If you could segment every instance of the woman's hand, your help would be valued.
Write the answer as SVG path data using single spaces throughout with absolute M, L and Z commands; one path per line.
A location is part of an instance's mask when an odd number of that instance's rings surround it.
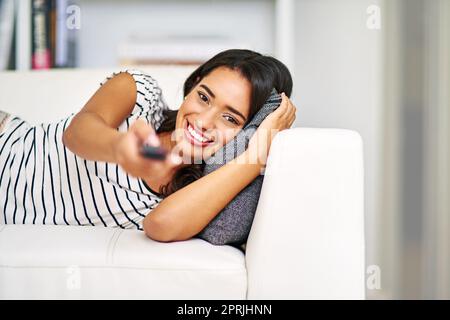
M 279 107 L 265 118 L 251 138 L 248 147 L 246 151 L 252 162 L 256 161 L 261 164 L 265 165 L 272 141 L 276 134 L 281 131 L 291 127 L 296 118 L 296 108 L 284 93 L 281 94 L 282 98 L 282 101 Z
M 168 173 L 178 165 L 181 164 L 182 160 L 179 156 L 169 152 L 165 160 L 154 160 L 146 158 L 140 154 L 140 149 L 145 142 L 153 146 L 160 146 L 161 143 L 154 129 L 144 121 L 138 118 L 130 127 L 128 131 L 120 136 L 114 148 L 114 153 L 116 161 L 127 173 L 135 177 L 152 179 L 157 180 L 161 178 L 167 177 Z

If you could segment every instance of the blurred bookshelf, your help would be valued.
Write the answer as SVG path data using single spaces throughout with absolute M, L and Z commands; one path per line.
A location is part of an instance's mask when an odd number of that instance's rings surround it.
M 0 0 L 0 70 L 39 70 L 57 68 L 93 68 L 161 64 L 198 65 L 209 59 L 215 54 L 228 48 L 246 48 L 287 60 L 292 54 L 289 44 L 293 20 L 290 16 L 293 0 L 245 0 L 241 1 L 211 0 L 133 0 L 129 1 L 109 0 Z

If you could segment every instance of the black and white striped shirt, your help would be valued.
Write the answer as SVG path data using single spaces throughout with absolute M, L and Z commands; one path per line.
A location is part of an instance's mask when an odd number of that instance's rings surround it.
M 72 114 L 66 118 L 54 123 L 45 123 L 34 126 L 19 118 L 12 116 L 0 135 L 0 224 L 45 224 L 68 225 L 85 225 L 142 229 L 142 220 L 162 199 L 161 195 L 152 190 L 140 179 L 130 176 L 116 164 L 104 162 L 86 160 L 76 155 L 62 144 L 62 134 L 76 114 Z M 158 130 L 163 120 L 163 110 L 168 108 L 158 84 L 155 79 L 141 71 L 133 69 L 122 69 L 102 81 L 100 85 L 121 72 L 127 72 L 134 77 L 137 89 L 137 101 L 131 113 L 117 128 L 124 133 L 137 118 L 142 118 Z

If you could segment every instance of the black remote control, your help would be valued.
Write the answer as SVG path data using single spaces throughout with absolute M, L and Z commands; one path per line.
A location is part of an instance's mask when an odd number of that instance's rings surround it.
M 155 160 L 164 160 L 166 157 L 167 153 L 164 149 L 160 147 L 156 147 L 148 145 L 149 144 L 145 144 L 142 146 L 141 153 L 142 155 L 147 158 Z

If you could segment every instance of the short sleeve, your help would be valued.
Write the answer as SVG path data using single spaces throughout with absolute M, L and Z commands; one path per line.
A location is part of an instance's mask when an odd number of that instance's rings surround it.
M 163 111 L 169 109 L 168 105 L 165 100 L 161 89 L 156 79 L 155 79 L 149 74 L 137 69 L 120 69 L 104 79 L 100 84 L 100 86 L 116 75 L 125 72 L 129 73 L 134 78 L 137 92 L 135 105 L 126 121 L 131 122 L 139 118 L 143 118 L 157 130 L 163 121 L 165 120 Z

